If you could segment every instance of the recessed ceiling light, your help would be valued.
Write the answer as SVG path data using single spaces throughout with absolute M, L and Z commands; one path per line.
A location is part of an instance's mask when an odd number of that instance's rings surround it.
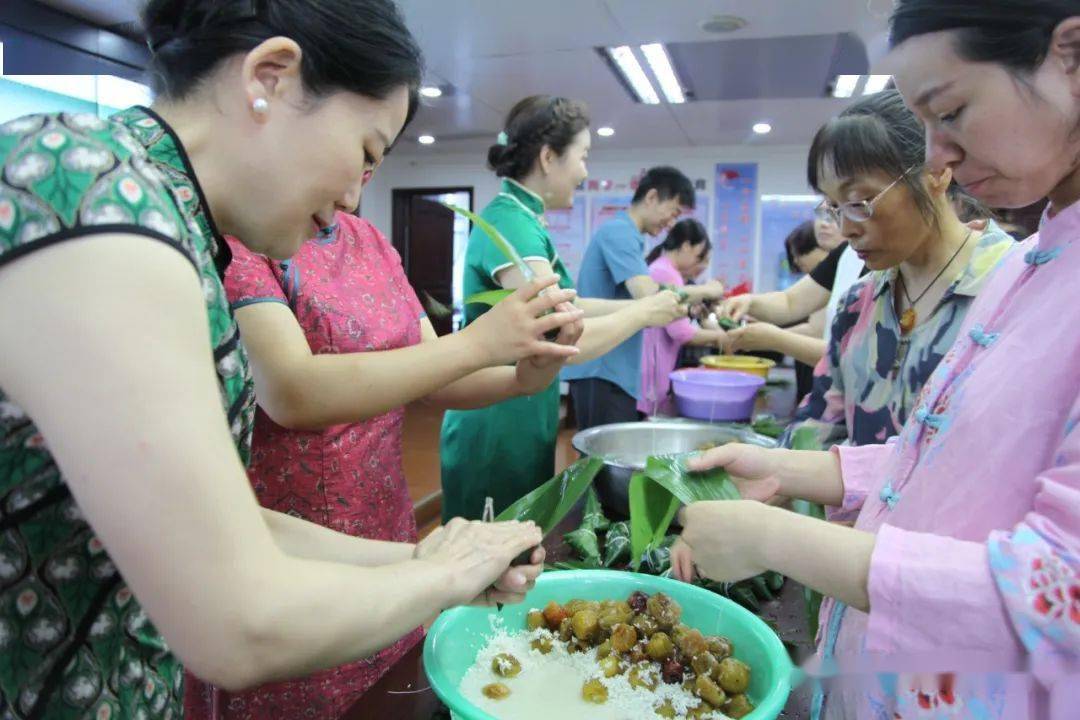
M 745 18 L 733 15 L 718 15 L 701 22 L 699 26 L 705 32 L 720 34 L 734 32 L 747 26 L 748 22 Z
M 435 136 L 425 134 L 418 137 L 418 142 L 423 145 L 430 145 L 435 143 Z
M 867 80 L 863 91 L 863 95 L 871 95 L 885 90 L 892 77 L 891 75 L 871 75 Z
M 772 132 L 772 127 L 770 123 L 764 122 L 760 122 L 753 125 L 752 129 L 755 134 L 763 135 Z
M 610 137 L 615 134 L 615 130 L 610 127 L 605 126 L 597 129 L 597 134 L 602 137 Z
M 660 104 L 659 96 L 630 47 L 625 45 L 606 49 L 609 55 L 631 88 L 638 101 L 648 104 Z
M 847 98 L 854 95 L 856 88 L 862 76 L 860 75 L 838 75 L 833 90 L 833 97 L 842 98 Z
M 659 43 L 653 43 L 639 46 L 642 52 L 650 66 L 668 102 L 673 104 L 677 104 L 685 102 L 683 90 L 671 63 L 669 55 L 663 44 Z
M 437 86 L 422 86 L 419 91 L 422 96 L 428 98 L 440 98 L 443 94 L 443 90 Z

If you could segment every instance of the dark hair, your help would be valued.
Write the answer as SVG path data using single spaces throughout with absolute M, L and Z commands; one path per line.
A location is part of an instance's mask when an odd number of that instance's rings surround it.
M 827 163 L 839 178 L 853 178 L 863 174 L 883 173 L 891 178 L 901 178 L 900 183 L 909 189 L 920 212 L 927 221 L 937 224 L 934 201 L 922 182 L 920 170 L 924 167 L 926 151 L 924 129 L 916 117 L 905 105 L 899 91 L 887 90 L 860 99 L 819 129 L 813 140 L 808 157 L 808 182 L 815 191 L 820 192 L 820 176 Z
M 418 90 L 423 73 L 422 53 L 392 0 L 148 0 L 142 11 L 142 21 L 152 55 L 150 69 L 155 92 L 170 99 L 182 99 L 196 89 L 224 60 L 238 53 L 245 53 L 276 35 L 292 38 L 302 49 L 301 73 L 305 89 L 317 98 L 338 89 L 382 100 L 402 85 L 411 89 L 406 126 L 418 109 Z
M 646 262 L 650 264 L 659 258 L 664 251 L 675 251 L 688 243 L 693 247 L 703 245 L 700 251 L 700 258 L 711 250 L 711 243 L 705 226 L 697 220 L 692 218 L 684 218 L 673 225 L 664 240 L 650 251 L 646 258 Z
M 796 260 L 820 247 L 817 243 L 815 231 L 815 224 L 813 220 L 809 220 L 800 224 L 789 233 L 784 242 L 789 265 L 793 270 L 797 268 Z
M 1058 24 L 1070 17 L 1080 15 L 1076 0 L 897 0 L 891 20 L 890 42 L 894 47 L 913 37 L 940 31 L 956 31 L 956 48 L 959 55 L 968 61 L 996 63 L 1015 73 L 1028 73 L 1038 68 L 1046 58 L 1053 33 Z
M 676 168 L 668 166 L 658 166 L 648 170 L 640 181 L 632 200 L 633 205 L 643 201 L 649 191 L 655 189 L 661 201 L 665 201 L 677 197 L 682 206 L 688 208 L 694 208 L 696 203 L 696 197 L 693 184 L 687 176 Z
M 506 119 L 504 132 L 506 144 L 498 143 L 490 147 L 488 153 L 488 165 L 498 176 L 521 180 L 531 171 L 544 146 L 548 146 L 557 154 L 561 156 L 579 133 L 589 127 L 590 121 L 587 108 L 584 103 L 561 97 L 534 95 L 519 101 L 510 111 Z

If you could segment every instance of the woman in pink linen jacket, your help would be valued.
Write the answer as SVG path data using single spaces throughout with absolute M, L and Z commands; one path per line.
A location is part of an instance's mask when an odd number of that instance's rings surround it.
M 677 415 L 670 393 L 669 375 L 675 368 L 680 349 L 686 344 L 721 348 L 726 336 L 722 330 L 697 327 L 686 317 L 662 327 L 645 329 L 641 362 L 642 372 L 640 396 L 637 405 L 639 411 L 648 415 Z M 705 227 L 696 220 L 689 218 L 676 222 L 663 241 L 652 250 L 646 258 L 652 279 L 663 286 L 683 287 L 689 281 L 698 277 L 708 268 L 711 255 L 711 244 Z
M 1080 701 L 1080 422 L 1080 310 L 1074 292 L 1080 261 L 1080 95 L 1080 14 L 1074 0 L 899 0 L 893 17 L 891 62 L 897 87 L 926 126 L 929 166 L 949 170 L 967 191 L 992 207 L 1022 207 L 1048 195 L 1050 202 L 1038 234 L 1003 261 L 969 311 L 958 339 L 927 383 L 902 433 L 893 443 L 822 453 L 760 450 L 743 446 L 720 447 L 697 461 L 697 468 L 724 466 L 738 478 L 745 498 L 762 499 L 777 493 L 859 513 L 853 530 L 747 500 L 693 505 L 684 510 L 684 536 L 672 553 L 679 577 L 698 571 L 719 580 L 734 580 L 773 568 L 831 597 L 822 610 L 819 653 L 842 677 L 812 707 L 813 716 L 903 719 L 919 717 L 1006 718 L 1075 717 Z

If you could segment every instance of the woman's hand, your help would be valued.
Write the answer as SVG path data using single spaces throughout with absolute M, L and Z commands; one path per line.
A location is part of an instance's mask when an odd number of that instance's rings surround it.
M 699 292 L 702 298 L 718 300 L 723 298 L 725 290 L 723 283 L 718 280 L 712 280 L 698 287 L 700 288 Z
M 740 321 L 749 314 L 753 302 L 754 296 L 750 294 L 742 294 L 726 299 L 720 306 L 718 313 L 720 317 L 725 317 L 737 322 Z
M 728 342 L 727 346 L 728 352 L 774 350 L 778 343 L 777 339 L 782 330 L 773 324 L 762 322 L 754 322 L 741 327 L 728 331 Z
M 541 531 L 535 523 L 508 522 L 486 523 L 455 518 L 447 524 L 437 529 L 417 545 L 414 557 L 437 565 L 453 567 L 454 586 L 450 590 L 450 606 L 470 603 L 481 595 L 493 602 L 517 602 L 531 586 L 542 569 L 543 556 Z M 532 557 L 533 565 L 510 568 L 512 560 L 529 548 L 537 548 Z
M 688 469 L 694 473 L 719 468 L 727 470 L 736 485 L 743 499 L 764 502 L 772 498 L 779 492 L 781 487 L 780 474 L 782 467 L 782 456 L 787 451 L 768 449 L 753 445 L 738 443 L 729 443 L 696 455 L 687 462 Z
M 662 291 L 635 301 L 641 312 L 644 327 L 663 327 L 676 320 L 687 316 L 688 306 L 684 304 L 680 304 L 678 294 L 669 290 Z
M 536 355 L 519 360 L 516 366 L 516 381 L 521 395 L 534 395 L 544 390 L 554 381 L 565 362 L 565 358 L 549 355 Z M 576 346 L 584 330 L 584 319 L 579 319 L 561 326 L 558 336 L 554 342 L 561 345 Z M 574 305 L 566 304 L 556 308 L 560 312 L 569 312 L 574 309 Z
M 472 340 L 488 366 L 508 365 L 530 356 L 549 358 L 562 361 L 579 353 L 575 344 L 560 341 L 552 342 L 544 340 L 544 334 L 553 330 L 563 331 L 566 326 L 580 325 L 585 313 L 572 305 L 576 292 L 555 287 L 559 277 L 552 275 L 526 284 L 495 305 L 461 332 Z M 570 329 L 570 336 L 580 337 L 580 329 Z
M 693 578 L 694 568 L 703 576 L 712 580 L 732 582 L 755 576 L 769 569 L 765 561 L 765 542 L 768 513 L 784 512 L 758 503 L 745 500 L 728 500 L 692 503 L 679 511 L 683 534 L 672 549 L 672 561 L 673 571 L 679 579 L 688 582 Z

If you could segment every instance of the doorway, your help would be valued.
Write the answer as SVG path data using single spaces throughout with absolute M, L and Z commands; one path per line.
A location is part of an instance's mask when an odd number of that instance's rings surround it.
M 442 335 L 458 330 L 463 319 L 462 275 L 469 230 L 469 220 L 452 212 L 440 203 L 447 203 L 473 210 L 473 189 L 469 187 L 447 187 L 443 188 L 407 188 L 392 190 L 392 243 L 401 256 L 408 280 L 417 293 L 437 334 Z

